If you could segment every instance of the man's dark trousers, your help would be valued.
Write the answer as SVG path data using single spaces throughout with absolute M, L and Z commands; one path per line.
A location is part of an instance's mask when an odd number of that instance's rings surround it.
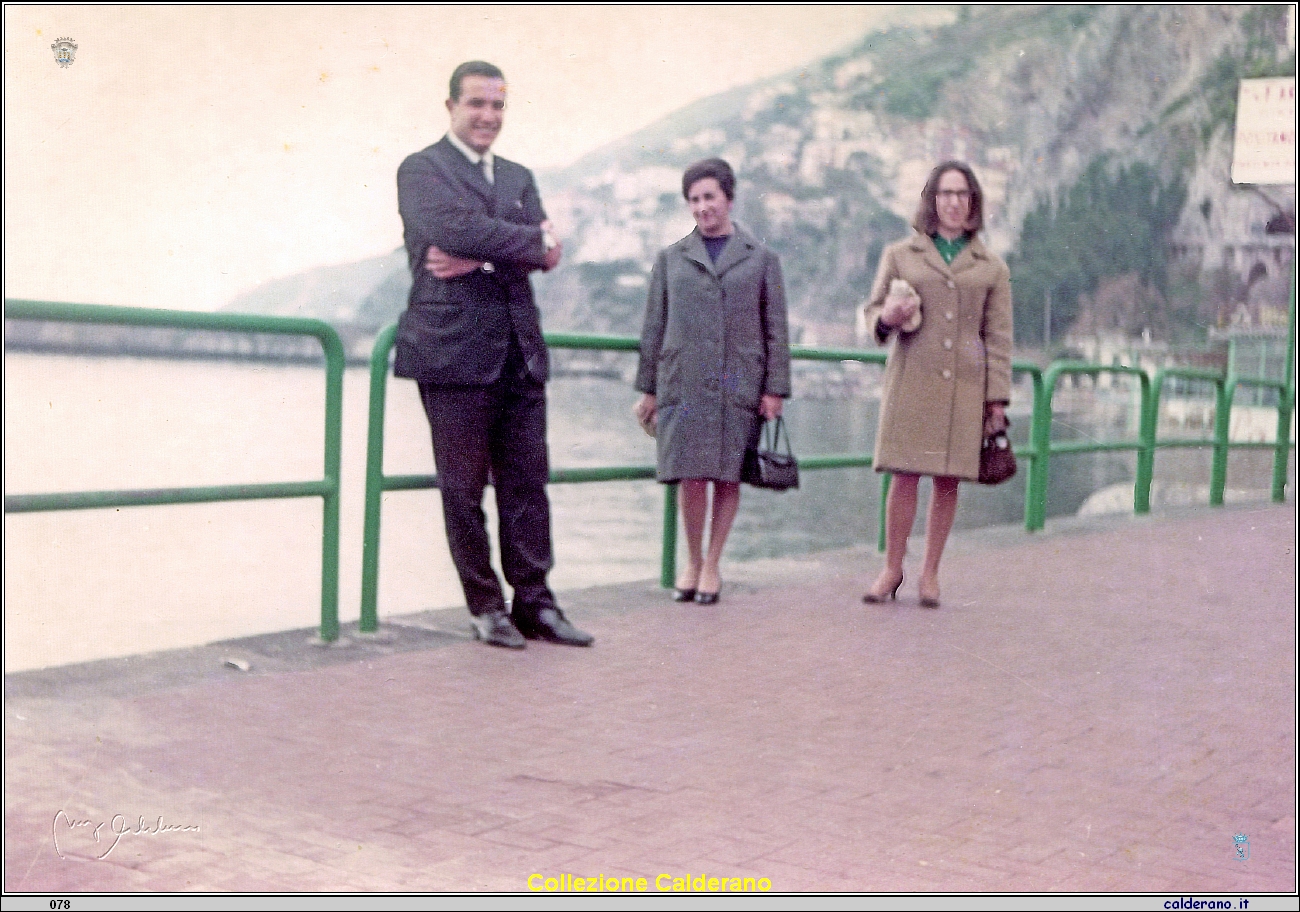
M 449 386 L 420 381 L 419 392 L 429 422 L 441 491 L 448 544 L 472 615 L 481 615 L 505 609 L 504 593 L 490 562 L 491 548 L 481 501 L 491 473 L 497 503 L 502 570 L 513 591 L 513 616 L 531 618 L 542 609 L 555 607 L 555 599 L 545 580 L 553 565 L 549 503 L 546 491 L 549 471 L 546 441 L 545 385 L 529 375 L 514 339 L 499 378 L 487 385 Z

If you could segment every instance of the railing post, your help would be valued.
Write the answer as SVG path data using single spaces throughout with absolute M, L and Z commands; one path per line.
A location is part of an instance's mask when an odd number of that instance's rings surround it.
M 1290 445 L 1289 441 L 1291 424 L 1291 413 L 1295 406 L 1295 393 L 1293 389 L 1281 391 L 1279 395 L 1279 409 L 1272 481 L 1272 501 L 1279 503 L 1285 502 L 1285 491 Z
M 384 431 L 386 412 L 386 395 L 389 354 L 394 343 L 397 325 L 392 323 L 377 335 L 371 357 L 370 372 L 362 567 L 359 631 L 373 634 L 378 628 L 377 601 L 383 480 Z
M 1154 387 L 1148 375 L 1144 371 L 1139 374 L 1141 401 L 1139 435 L 1134 491 L 1134 514 L 1146 514 L 1150 512 L 1150 491 L 1154 463 L 1156 428 L 1158 414 L 1159 384 Z M 1158 382 L 1163 381 L 1163 371 L 1157 371 Z
M 1026 531 L 1042 530 L 1045 524 L 1048 474 L 1049 470 L 1052 411 L 1051 405 L 1055 383 L 1060 371 L 1059 364 L 1053 363 L 1043 378 L 1043 393 L 1035 397 L 1030 432 L 1034 454 L 1031 464 L 1026 494 Z
M 1029 444 L 1027 454 L 1029 461 L 1025 471 L 1025 500 L 1024 519 L 1026 531 L 1035 531 L 1031 524 L 1032 516 L 1032 499 L 1030 495 L 1035 476 L 1034 467 L 1040 461 L 1035 447 L 1033 434 L 1034 418 L 1038 408 L 1038 404 L 1043 396 L 1043 378 L 1042 371 L 1036 366 L 1026 365 L 1024 369 L 1030 373 L 1032 386 L 1031 412 L 1030 427 L 1028 437 Z
M 892 473 L 882 471 L 880 483 L 880 497 L 878 525 L 877 548 L 878 552 L 885 552 L 887 545 L 887 507 L 888 497 L 892 482 Z
M 318 335 L 326 358 L 326 402 L 324 456 L 324 472 L 327 489 L 323 497 L 323 511 L 320 639 L 326 643 L 339 639 L 338 591 L 339 587 L 341 474 L 342 424 L 342 404 L 345 357 L 341 341 L 333 328 L 326 325 L 328 331 Z
M 676 539 L 677 535 L 677 503 L 678 483 L 672 483 L 664 485 L 664 495 L 661 568 L 661 588 L 672 588 L 675 584 Z
M 1209 506 L 1219 506 L 1223 505 L 1229 447 L 1230 415 L 1233 401 L 1238 383 L 1237 376 L 1229 376 L 1222 387 L 1216 389 L 1216 405 L 1214 446 L 1209 495 Z
M 1291 417 L 1296 401 L 1295 388 L 1296 294 L 1297 284 L 1295 263 L 1293 259 L 1290 278 L 1287 347 L 1283 378 L 1283 385 L 1279 395 L 1279 414 L 1272 487 L 1273 502 L 1284 503 L 1288 460 Z
M 1150 492 L 1153 474 L 1160 398 L 1166 376 L 1166 370 L 1160 367 L 1155 374 L 1148 406 L 1143 409 L 1139 431 L 1139 448 L 1136 468 L 1134 497 L 1135 513 L 1144 514 L 1150 512 Z

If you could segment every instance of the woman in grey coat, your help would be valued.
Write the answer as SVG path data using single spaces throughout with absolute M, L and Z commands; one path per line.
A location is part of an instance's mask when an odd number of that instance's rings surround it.
M 638 418 L 656 427 L 659 482 L 678 482 L 689 562 L 677 579 L 673 600 L 715 604 L 721 587 L 719 560 L 739 505 L 741 468 L 746 450 L 756 445 L 762 419 L 776 419 L 790 390 L 787 314 L 778 256 L 731 220 L 735 181 L 731 166 L 717 158 L 698 162 L 686 170 L 681 186 L 698 228 L 660 253 L 654 265 L 642 335 L 636 388 L 645 394 L 637 404 Z M 712 516 L 707 554 L 702 542 L 712 483 Z

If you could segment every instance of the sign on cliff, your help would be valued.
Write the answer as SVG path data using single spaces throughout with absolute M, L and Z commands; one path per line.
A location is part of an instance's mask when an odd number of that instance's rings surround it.
M 1239 184 L 1276 184 L 1295 185 L 1296 111 L 1295 77 L 1275 78 L 1244 79 L 1240 81 L 1232 171 L 1232 182 Z

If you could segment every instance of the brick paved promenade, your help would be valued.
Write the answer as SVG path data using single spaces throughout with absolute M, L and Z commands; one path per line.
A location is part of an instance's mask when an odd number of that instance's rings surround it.
M 677 606 L 649 582 L 564 594 L 571 617 L 599 638 L 591 651 L 537 644 L 518 654 L 470 643 L 462 612 L 433 612 L 395 620 L 378 640 L 327 649 L 306 645 L 303 632 L 7 677 L 5 707 L 5 888 L 10 891 L 522 891 L 532 873 L 655 877 L 659 874 L 770 878 L 772 890 L 1288 892 L 1296 890 L 1295 506 L 1258 505 L 1055 523 L 1042 535 L 1004 529 L 957 534 L 946 561 L 942 609 L 920 609 L 912 577 L 896 606 L 864 606 L 858 599 L 880 563 L 868 549 L 733 567 L 717 607 Z M 199 828 L 112 835 L 115 825 Z M 1250 859 L 1234 861 L 1233 833 L 1249 836 Z

